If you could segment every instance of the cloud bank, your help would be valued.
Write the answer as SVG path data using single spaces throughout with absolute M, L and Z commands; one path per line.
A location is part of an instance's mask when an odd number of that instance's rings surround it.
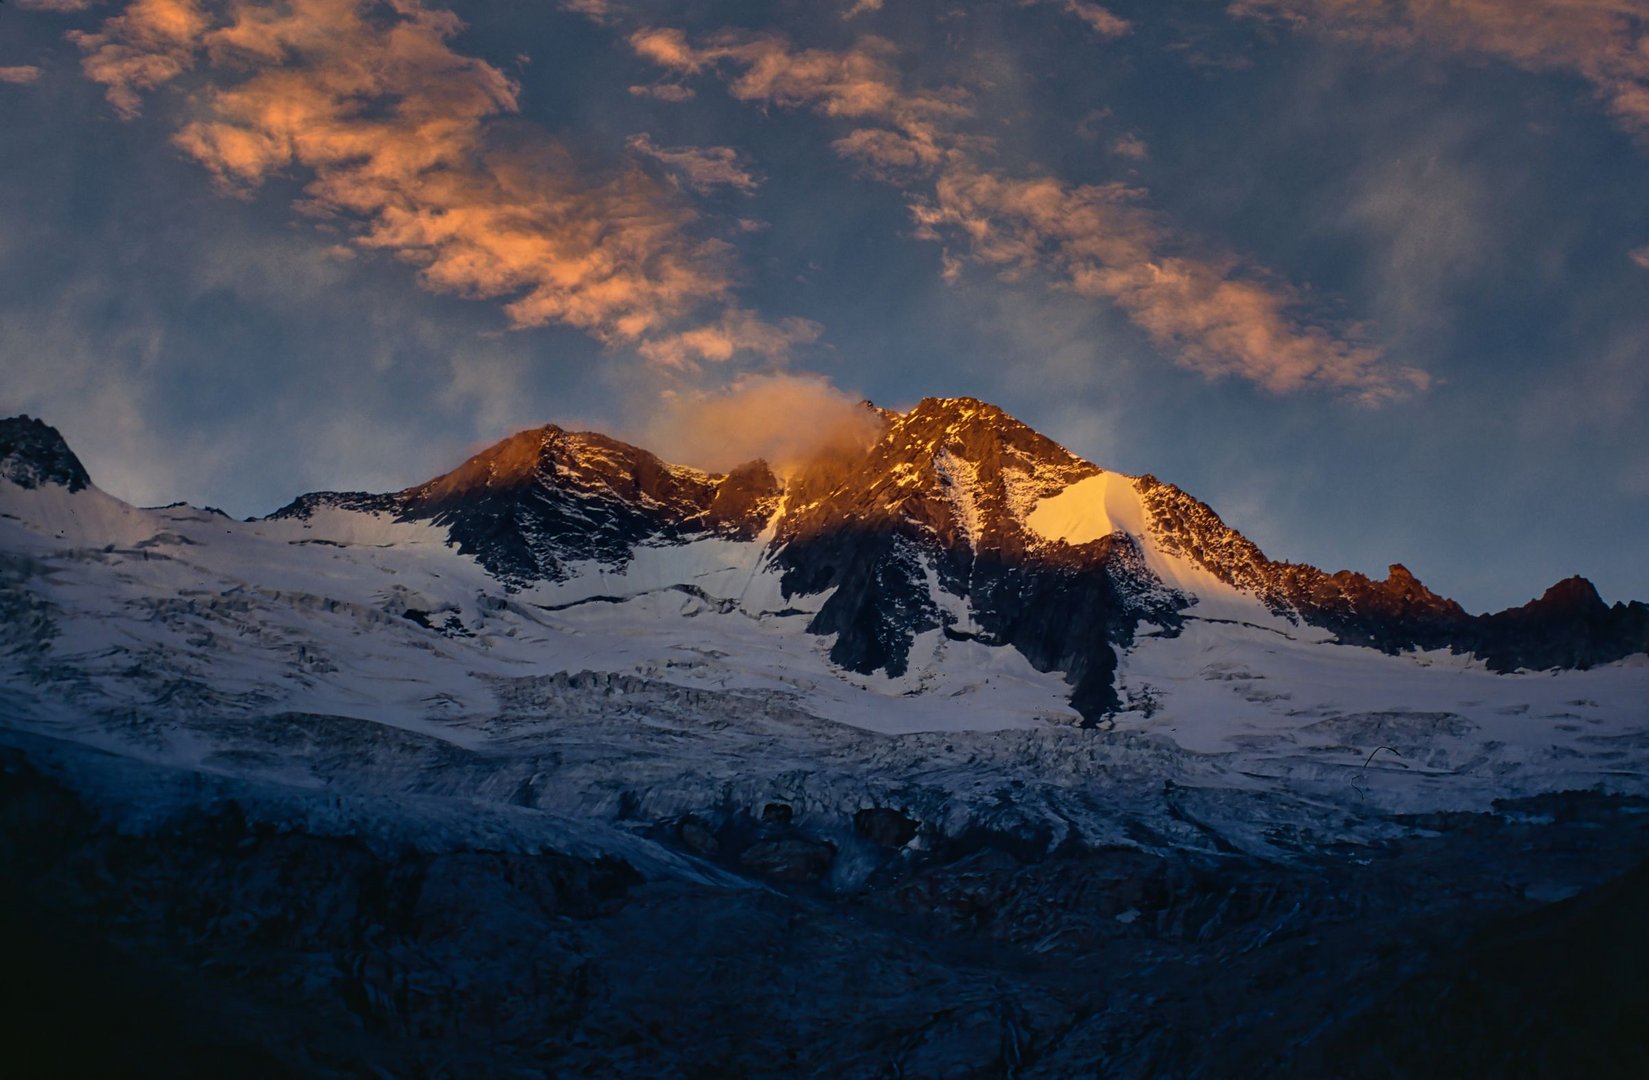
M 501 302 L 513 328 L 562 324 L 668 364 L 727 359 L 746 348 L 769 358 L 817 334 L 810 324 L 767 324 L 732 303 L 732 250 L 727 242 L 705 234 L 700 217 L 670 184 L 654 180 L 636 164 L 603 171 L 592 168 L 550 135 L 517 119 L 520 89 L 501 69 L 453 49 L 459 18 L 412 0 L 244 0 L 221 8 L 190 0 L 135 0 L 94 30 L 70 34 L 83 52 L 83 67 L 122 116 L 135 116 L 148 92 L 181 81 L 191 92 L 190 116 L 173 141 L 228 189 L 250 190 L 279 175 L 307 178 L 302 213 L 347 230 L 354 245 L 414 264 L 428 289 Z M 691 189 L 752 189 L 757 180 L 726 148 L 657 148 L 644 141 L 631 148 L 666 165 Z

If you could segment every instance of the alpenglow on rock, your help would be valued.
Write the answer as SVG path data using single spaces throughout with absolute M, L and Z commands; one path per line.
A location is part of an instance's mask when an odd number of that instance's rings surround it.
M 1272 560 L 1194 497 L 1151 476 L 1125 476 L 1088 463 L 993 406 L 970 398 L 928 398 L 905 414 L 880 411 L 881 436 L 862 449 L 833 451 L 781 480 L 760 460 L 718 475 L 666 463 L 647 451 L 598 434 L 568 432 L 552 425 L 514 435 L 434 480 L 393 494 L 319 493 L 301 497 L 271 517 L 306 521 L 322 507 L 433 525 L 511 590 L 562 584 L 590 574 L 623 575 L 639 552 L 720 538 L 748 545 L 752 572 L 778 574 L 779 607 L 808 608 L 807 632 L 830 637 L 829 659 L 849 672 L 905 677 L 914 645 L 925 633 L 1017 650 L 1038 671 L 1059 672 L 1071 686 L 1071 705 L 1092 722 L 1123 706 L 1115 679 L 1118 659 L 1141 633 L 1173 636 L 1191 619 L 1216 619 L 1322 630 L 1327 640 L 1391 652 L 1445 649 L 1475 657 L 1495 670 L 1583 668 L 1649 650 L 1649 609 L 1641 603 L 1605 605 L 1592 589 L 1565 583 L 1527 607 L 1474 617 L 1394 563 L 1386 580 Z M 685 579 L 667 584 L 689 592 L 700 585 Z

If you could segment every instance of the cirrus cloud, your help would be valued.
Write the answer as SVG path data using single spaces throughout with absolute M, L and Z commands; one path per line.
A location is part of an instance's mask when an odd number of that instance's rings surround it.
M 520 87 L 497 66 L 452 47 L 462 24 L 454 14 L 411 0 L 247 0 L 211 8 L 195 0 L 135 0 L 94 30 L 70 34 L 84 52 L 83 67 L 123 117 L 136 115 L 146 94 L 175 81 L 190 90 L 190 117 L 172 141 L 230 190 L 251 191 L 275 176 L 304 178 L 302 213 L 348 231 L 356 248 L 385 252 L 416 267 L 423 285 L 437 291 L 500 301 L 514 328 L 562 324 L 674 364 L 727 359 L 744 350 L 772 357 L 780 342 L 806 339 L 789 325 L 768 326 L 732 304 L 732 246 L 713 235 L 675 190 L 633 165 L 598 170 L 542 130 L 518 120 Z M 743 189 L 756 182 L 728 151 L 653 148 L 635 148 L 667 164 L 696 190 L 722 183 Z M 720 345 L 683 348 L 680 340 L 696 331 Z
M 1015 280 L 1042 274 L 1063 290 L 1111 302 L 1181 365 L 1211 378 L 1242 377 L 1276 394 L 1319 388 L 1374 405 L 1427 389 L 1429 378 L 1417 369 L 1389 364 L 1357 326 L 1336 326 L 1308 317 L 1305 292 L 1229 254 L 1207 250 L 1143 205 L 1145 192 L 1119 184 L 1073 185 L 1048 177 L 1013 177 L 993 164 L 990 140 L 966 130 L 973 113 L 964 91 L 906 86 L 891 42 L 867 36 L 845 50 L 797 49 L 779 34 L 722 33 L 695 44 L 680 30 L 651 28 L 632 33 L 629 43 L 639 55 L 680 77 L 714 72 L 736 99 L 810 110 L 852 125 L 833 145 L 837 152 L 904 190 L 920 237 L 943 245 L 943 277 L 955 280 L 965 258 Z
M 1379 4 L 1359 0 L 1234 0 L 1227 8 L 1236 17 L 1261 19 L 1377 46 L 1407 48 L 1426 46 L 1496 58 L 1529 71 L 1572 73 L 1586 81 L 1622 127 L 1642 138 L 1649 138 L 1649 13 L 1641 0 L 1391 0 Z

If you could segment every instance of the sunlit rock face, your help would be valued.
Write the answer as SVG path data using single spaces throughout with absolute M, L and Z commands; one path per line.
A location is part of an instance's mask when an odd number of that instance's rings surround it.
M 321 493 L 301 497 L 273 516 L 305 518 L 320 506 L 391 513 L 406 521 L 430 521 L 445 528 L 462 553 L 472 555 L 499 579 L 513 585 L 566 579 L 569 564 L 589 560 L 611 567 L 623 567 L 639 543 L 669 543 L 706 534 L 751 539 L 760 531 L 778 501 L 778 483 L 764 464 L 755 462 L 722 476 L 665 463 L 647 451 L 596 433 L 572 433 L 550 425 L 515 435 L 478 454 L 454 470 L 424 484 L 393 494 Z
M 394 494 L 323 493 L 301 497 L 274 517 L 303 519 L 324 505 L 432 523 L 511 588 L 568 580 L 583 565 L 622 571 L 640 548 L 681 544 L 711 536 L 762 544 L 765 564 L 780 572 L 786 597 L 826 596 L 807 629 L 832 638 L 831 660 L 853 673 L 905 675 L 915 639 L 929 632 L 1018 650 L 1037 670 L 1059 672 L 1071 686 L 1072 706 L 1093 721 L 1122 705 L 1115 683 L 1117 656 L 1141 633 L 1173 635 L 1187 618 L 1218 618 L 1319 628 L 1341 643 L 1384 650 L 1447 649 L 1476 656 L 1496 669 L 1589 667 L 1649 649 L 1649 609 L 1640 603 L 1606 607 L 1587 583 L 1564 583 L 1530 606 L 1494 615 L 1472 616 L 1394 563 L 1386 579 L 1272 560 L 1207 506 L 1170 483 L 1109 472 L 1083 460 L 993 406 L 970 398 L 928 398 L 904 415 L 867 407 L 880 433 L 865 446 L 838 446 L 781 479 L 759 460 L 719 475 L 667 463 L 645 450 L 598 434 L 568 432 L 552 425 L 516 434 L 432 481 Z
M 964 399 L 926 399 L 908 414 L 890 416 L 884 436 L 854 461 L 834 460 L 816 466 L 793 482 L 775 540 L 787 591 L 806 595 L 834 590 L 809 629 L 836 636 L 831 659 L 854 671 L 903 673 L 914 636 L 929 631 L 1017 649 L 1040 670 L 1060 670 L 1074 687 L 1073 704 L 1085 715 L 1097 716 L 1118 704 L 1112 685 L 1116 645 L 1126 646 L 1142 620 L 1172 627 L 1190 598 L 1169 588 L 1144 564 L 1138 539 L 1120 531 L 1073 543 L 1040 535 L 1030 522 L 1036 504 L 1101 471 L 987 403 Z

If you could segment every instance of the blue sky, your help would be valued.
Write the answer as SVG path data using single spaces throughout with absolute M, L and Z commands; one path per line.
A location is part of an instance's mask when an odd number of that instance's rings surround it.
M 509 431 L 546 421 L 609 430 L 686 459 L 761 450 L 776 428 L 809 429 L 861 396 L 895 408 L 933 394 L 985 397 L 1107 468 L 1157 474 L 1207 501 L 1273 556 L 1382 575 L 1394 560 L 1474 610 L 1521 603 L 1561 576 L 1585 573 L 1610 600 L 1649 597 L 1649 199 L 1649 49 L 1641 0 L 1292 0 L 980 3 L 470 3 L 455 11 L 420 3 L 16 0 L 0 11 L 0 411 L 39 414 L 63 429 L 103 488 L 139 503 L 187 499 L 253 515 L 314 487 L 392 489 L 422 480 Z M 733 433 L 715 408 L 717 445 L 692 435 L 696 407 L 729 398 L 785 419 Z

